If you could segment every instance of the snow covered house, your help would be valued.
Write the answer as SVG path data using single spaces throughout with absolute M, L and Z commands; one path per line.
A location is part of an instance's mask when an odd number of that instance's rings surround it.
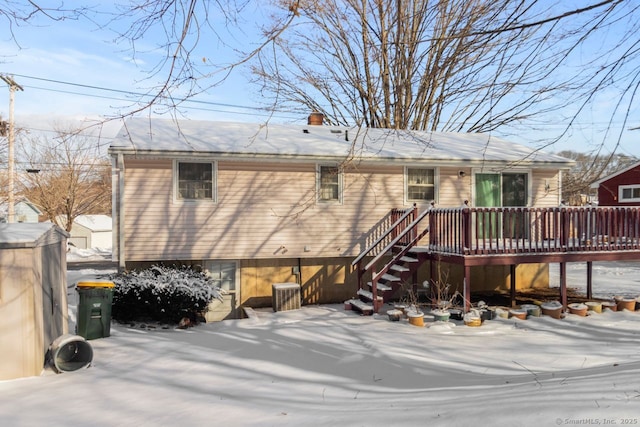
M 313 125 L 312 115 L 307 125 L 261 124 L 133 118 L 128 120 L 109 148 L 113 170 L 114 255 L 121 269 L 139 268 L 155 262 L 197 264 L 208 270 L 229 293 L 226 310 L 231 317 L 240 306 L 269 306 L 273 303 L 272 284 L 297 282 L 300 286 L 303 303 L 342 302 L 358 291 L 359 273 L 352 263 L 399 214 L 414 209 L 422 211 L 432 206 L 457 209 L 467 200 L 470 206 L 557 207 L 560 203 L 561 170 L 570 168 L 572 161 L 484 134 L 433 133 L 382 129 L 367 129 Z M 473 268 L 478 287 L 501 288 L 508 282 L 509 267 Z M 547 265 L 520 265 L 516 270 L 527 286 L 548 285 Z
M 613 174 L 607 176 L 591 184 L 591 188 L 597 189 L 598 206 L 636 206 L 640 205 L 640 162 L 637 162 Z

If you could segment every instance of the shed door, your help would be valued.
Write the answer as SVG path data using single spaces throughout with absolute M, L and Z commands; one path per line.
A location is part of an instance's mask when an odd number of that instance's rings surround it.
M 46 348 L 57 338 L 65 333 L 66 321 L 67 313 L 65 309 L 67 302 L 65 296 L 67 291 L 66 286 L 66 280 L 62 280 L 63 270 L 59 262 L 61 249 L 61 244 L 53 244 L 42 247 L 42 258 L 41 263 L 42 273 L 41 278 L 42 294 L 43 326 L 44 344 Z

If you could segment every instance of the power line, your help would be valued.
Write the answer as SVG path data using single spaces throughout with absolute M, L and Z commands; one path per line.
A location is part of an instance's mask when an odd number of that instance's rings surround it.
M 256 112 L 261 112 L 271 117 L 295 120 L 300 116 L 289 116 L 278 114 L 273 114 L 273 110 L 269 110 L 263 107 L 234 104 L 200 100 L 190 98 L 186 98 L 179 101 L 185 103 L 230 108 L 251 110 L 251 112 L 232 111 L 223 109 L 217 109 L 189 106 L 190 110 L 252 116 L 256 116 Z M 137 92 L 79 83 L 19 74 L 12 75 L 25 79 L 29 79 L 75 87 L 80 88 L 97 90 L 125 95 L 133 97 L 148 98 L 155 96 L 148 93 Z M 40 86 L 22 85 L 27 88 L 65 94 L 133 103 L 141 101 L 132 99 L 93 94 L 75 91 L 49 88 Z M 608 126 L 612 124 L 610 121 L 598 123 L 594 122 L 586 122 L 582 123 L 574 122 L 574 126 Z M 542 128 L 563 127 L 564 125 L 556 123 L 536 123 L 535 126 Z M 512 124 L 511 127 L 515 128 L 522 127 L 527 127 L 527 125 Z
M 26 85 L 24 86 L 33 89 L 42 90 L 59 93 L 63 93 L 73 95 L 84 96 L 93 98 L 113 100 L 119 101 L 134 102 L 133 100 L 129 99 L 104 96 L 84 93 L 39 87 L 35 86 Z M 243 112 L 209 108 L 197 107 L 190 107 L 187 108 L 191 110 L 226 113 L 231 114 L 252 116 L 256 116 L 256 112 Z M 252 107 L 234 106 L 231 104 L 216 103 L 203 101 L 186 99 L 184 102 L 188 102 L 206 104 L 226 106 L 226 105 L 230 108 L 251 108 L 262 111 L 266 115 L 271 113 L 257 107 Z M 293 116 L 286 117 L 288 116 L 277 115 L 276 117 L 293 119 Z
M 136 92 L 118 89 L 109 88 L 98 86 L 64 81 L 31 76 L 15 74 L 18 77 L 36 80 L 82 88 L 99 90 L 104 91 L 123 94 L 133 96 L 147 98 L 152 98 L 155 96 L 148 93 Z M 261 107 L 250 106 L 199 100 L 198 100 L 188 98 L 181 101 L 192 103 L 224 107 L 246 109 L 257 111 L 265 111 L 265 109 Z M 66 93 L 79 95 L 101 97 L 98 95 L 93 95 L 75 92 L 71 92 L 39 87 L 32 87 L 37 89 L 55 91 L 62 93 Z M 125 100 L 121 98 L 111 98 L 107 97 L 104 99 Z
M 190 105 L 187 108 L 191 110 L 249 116 L 263 115 L 276 118 L 292 120 L 296 120 L 301 117 L 295 116 L 279 114 L 274 114 L 274 111 L 263 107 L 199 100 L 190 98 L 183 98 L 178 103 L 198 104 L 208 106 L 220 107 L 238 109 L 251 110 L 251 112 L 234 111 L 226 109 L 221 109 L 197 107 Z M 80 83 L 45 78 L 33 76 L 15 74 L 23 78 L 87 89 L 97 90 L 121 94 L 132 97 L 145 98 L 152 99 L 154 95 L 146 93 L 130 91 Z M 134 99 L 93 94 L 82 92 L 27 85 L 30 89 L 42 90 L 57 93 L 62 93 L 72 95 L 126 102 L 131 103 L 141 102 L 140 99 L 136 100 Z M 163 99 L 170 99 L 167 96 Z

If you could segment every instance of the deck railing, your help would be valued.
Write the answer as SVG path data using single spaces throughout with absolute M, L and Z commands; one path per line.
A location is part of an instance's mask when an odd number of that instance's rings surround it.
M 640 207 L 567 207 L 545 208 L 509 207 L 486 208 L 478 207 L 453 209 L 431 209 L 429 221 L 428 247 L 432 252 L 465 255 L 528 253 L 582 252 L 593 252 L 631 250 L 640 250 Z
M 481 207 L 439 208 L 431 207 L 418 214 L 416 206 L 408 211 L 391 211 L 392 225 L 359 255 L 351 264 L 357 268 L 359 288 L 364 288 L 364 276 L 370 273 L 372 299 L 376 313 L 382 304 L 377 295 L 380 281 L 388 282 L 387 273 L 406 261 L 405 257 L 410 251 L 419 254 L 419 263 L 411 262 L 412 266 L 408 271 L 413 275 L 421 262 L 447 257 L 450 261 L 465 263 L 465 276 L 471 260 L 474 265 L 490 264 L 486 261 L 508 261 L 512 267 L 519 262 L 538 262 L 542 259 L 553 259 L 561 263 L 561 279 L 563 275 L 562 263 L 569 259 L 640 259 L 640 207 L 564 207 L 542 208 L 514 207 Z M 465 301 L 470 291 L 469 282 L 465 280 Z M 590 290 L 590 277 L 586 284 Z M 516 292 L 513 283 L 511 292 Z

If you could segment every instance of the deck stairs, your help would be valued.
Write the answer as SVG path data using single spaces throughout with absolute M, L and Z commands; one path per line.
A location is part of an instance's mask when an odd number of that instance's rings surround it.
M 385 302 L 410 289 L 417 295 L 417 272 L 421 265 L 430 258 L 428 248 L 417 245 L 428 232 L 428 227 L 420 226 L 429 213 L 429 209 L 418 215 L 418 209 L 414 208 L 403 213 L 376 242 L 364 251 L 353 261 L 352 265 L 356 266 L 358 273 L 358 289 L 356 296 L 345 302 L 351 309 L 367 316 L 378 312 Z M 368 263 L 364 264 L 367 255 L 371 257 Z M 371 279 L 367 281 L 363 278 L 371 276 Z M 376 255 L 371 254 L 377 251 Z
M 398 295 L 411 289 L 417 295 L 417 285 L 415 277 L 417 273 L 418 268 L 426 261 L 426 257 L 420 255 L 427 253 L 425 249 L 420 247 L 414 247 L 408 250 L 407 254 L 398 259 L 394 259 L 385 266 L 389 271 L 381 276 L 377 281 L 375 298 L 373 291 L 373 281 L 366 281 L 365 287 L 358 289 L 355 297 L 346 302 L 351 305 L 351 309 L 357 311 L 365 315 L 370 315 L 378 312 L 385 302 L 397 298 Z

